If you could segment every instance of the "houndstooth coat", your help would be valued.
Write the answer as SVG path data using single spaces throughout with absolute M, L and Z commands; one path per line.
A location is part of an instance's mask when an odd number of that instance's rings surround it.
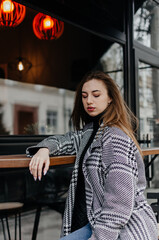
M 91 240 L 157 240 L 157 224 L 154 213 L 149 205 L 148 205 L 144 196 L 144 192 L 146 184 L 144 166 L 143 160 L 140 155 L 137 148 L 132 140 L 121 130 L 115 127 L 107 127 L 103 128 L 101 126 L 94 140 L 88 149 L 83 160 L 83 171 L 85 179 L 86 202 L 87 208 L 87 216 L 92 228 L 92 235 L 90 239 Z M 31 147 L 27 149 L 27 155 L 31 156 L 35 149 L 46 147 L 50 150 L 50 155 L 76 154 L 76 159 L 69 190 L 65 209 L 61 236 L 68 235 L 71 231 L 72 214 L 74 205 L 76 185 L 77 184 L 79 160 L 83 150 L 90 137 L 93 130 L 93 126 L 92 123 L 86 125 L 83 130 L 76 132 L 70 132 L 64 135 L 54 136 L 48 138 L 39 143 L 36 147 Z

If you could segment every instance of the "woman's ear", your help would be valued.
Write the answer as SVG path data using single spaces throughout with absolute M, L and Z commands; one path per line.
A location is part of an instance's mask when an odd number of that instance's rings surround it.
M 111 104 L 112 100 L 111 98 L 108 102 L 109 106 Z

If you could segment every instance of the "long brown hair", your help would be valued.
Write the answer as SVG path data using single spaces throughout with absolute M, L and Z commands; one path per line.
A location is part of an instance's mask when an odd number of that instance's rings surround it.
M 82 88 L 85 82 L 87 82 L 93 79 L 99 80 L 103 82 L 105 84 L 108 94 L 108 96 L 112 99 L 111 103 L 107 108 L 102 118 L 103 123 L 103 127 L 108 126 L 114 126 L 119 128 L 123 130 L 135 143 L 139 150 L 142 156 L 142 152 L 137 141 L 135 136 L 135 132 L 138 126 L 138 121 L 137 119 L 128 107 L 121 95 L 120 91 L 117 85 L 113 79 L 108 75 L 103 72 L 99 71 L 94 71 L 96 72 L 90 72 L 85 75 L 82 80 L 79 84 L 76 91 L 75 102 L 72 114 L 71 116 L 74 127 L 78 130 L 80 129 L 81 125 L 83 126 L 89 122 L 89 118 L 87 113 L 85 112 L 82 101 Z

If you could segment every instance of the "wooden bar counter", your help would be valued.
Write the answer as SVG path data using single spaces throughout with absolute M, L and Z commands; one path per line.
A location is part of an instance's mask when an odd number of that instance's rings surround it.
M 1 155 L 0 158 L 0 168 L 27 168 L 29 166 L 30 160 L 31 158 L 25 156 L 27 155 Z M 73 155 L 69 156 L 58 156 L 50 157 L 50 166 L 55 166 L 62 165 L 73 164 L 75 160 L 75 156 Z
M 31 158 L 25 156 L 27 155 L 1 155 L 0 158 L 0 168 L 26 168 L 30 165 L 29 164 Z M 62 165 L 73 164 L 75 160 L 75 155 L 70 155 L 72 156 L 58 156 L 50 157 L 50 166 L 58 166 Z M 143 156 L 152 155 L 158 155 L 159 153 L 159 148 L 155 147 L 157 148 L 148 148 L 142 149 L 143 155 Z
M 158 155 L 159 153 L 159 147 L 155 147 L 153 148 L 146 148 L 142 149 L 143 155 L 143 156 L 154 155 Z

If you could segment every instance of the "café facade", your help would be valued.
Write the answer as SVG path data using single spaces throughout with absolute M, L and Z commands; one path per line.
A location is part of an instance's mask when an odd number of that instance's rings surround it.
M 114 0 L 89 0 L 85 1 L 61 0 L 46 1 L 28 0 L 21 1 L 15 1 L 17 5 L 21 4 L 20 12 L 14 10 L 16 19 L 4 20 L 5 13 L 0 13 L 0 156 L 6 155 L 25 154 L 26 147 L 35 144 L 48 135 L 65 133 L 73 128 L 69 120 L 74 102 L 74 96 L 77 85 L 85 73 L 92 70 L 102 70 L 111 76 L 117 83 L 126 102 L 139 120 L 139 127 L 137 131 L 137 138 L 142 147 L 159 148 L 159 0 Z M 149 165 L 147 172 L 147 190 L 153 192 L 159 188 L 159 171 L 157 154 L 150 165 L 154 153 L 144 161 Z M 0 197 L 3 202 L 6 197 L 6 191 Z M 19 172 L 18 184 L 23 175 Z M 9 200 L 15 200 L 12 193 Z M 46 25 L 42 24 L 44 17 Z M 63 175 L 63 169 L 58 173 Z M 20 192 L 19 199 L 24 194 Z M 21 20 L 17 20 L 21 13 Z M 4 188 L 0 187 L 2 193 Z M 8 184 L 11 190 L 11 183 Z

